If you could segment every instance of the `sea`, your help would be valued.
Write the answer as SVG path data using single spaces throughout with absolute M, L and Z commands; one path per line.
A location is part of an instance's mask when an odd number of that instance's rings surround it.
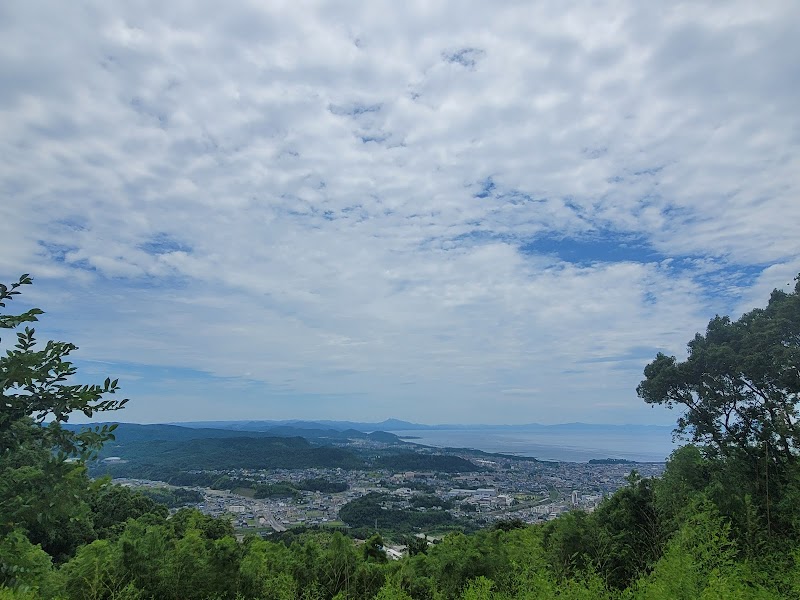
M 466 448 L 495 453 L 500 453 L 531 457 L 546 461 L 573 462 L 587 462 L 593 459 L 615 458 L 639 462 L 664 462 L 679 445 L 673 442 L 671 430 L 667 428 L 634 429 L 629 431 L 623 429 L 583 431 L 543 430 L 531 431 L 482 428 L 478 429 L 435 429 L 392 431 L 408 442 L 436 447 Z

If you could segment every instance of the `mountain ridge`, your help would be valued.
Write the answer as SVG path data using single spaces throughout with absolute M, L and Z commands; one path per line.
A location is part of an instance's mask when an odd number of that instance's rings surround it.
M 455 423 L 429 424 L 415 423 L 398 419 L 391 418 L 380 422 L 367 422 L 324 420 L 256 420 L 204 421 L 172 422 L 168 424 L 191 428 L 200 428 L 215 427 L 235 431 L 266 431 L 274 427 L 290 426 L 299 429 L 329 429 L 344 431 L 349 429 L 369 433 L 374 431 L 451 430 L 483 430 L 534 431 L 574 431 L 578 430 L 593 431 L 605 430 L 610 431 L 632 430 L 647 431 L 664 431 L 673 429 L 672 425 L 636 424 L 598 424 L 575 422 L 555 424 L 528 423 L 522 424 L 459 424 Z

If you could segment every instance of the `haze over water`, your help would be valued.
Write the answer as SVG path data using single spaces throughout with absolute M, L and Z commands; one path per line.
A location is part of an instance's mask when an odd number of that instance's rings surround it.
M 418 439 L 406 439 L 411 442 L 438 447 L 471 448 L 489 452 L 535 457 L 540 460 L 579 462 L 586 462 L 592 459 L 617 458 L 642 462 L 663 462 L 678 445 L 673 443 L 668 428 L 649 431 L 608 431 L 587 433 L 539 431 L 510 431 L 506 429 L 411 430 L 392 432 L 406 438 L 412 436 Z

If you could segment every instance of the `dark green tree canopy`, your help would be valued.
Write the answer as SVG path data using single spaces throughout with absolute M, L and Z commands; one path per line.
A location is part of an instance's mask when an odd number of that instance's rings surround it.
M 678 420 L 676 432 L 704 444 L 725 457 L 739 452 L 756 458 L 766 452 L 775 460 L 788 463 L 796 462 L 800 449 L 800 428 L 797 405 L 800 398 L 800 275 L 793 292 L 773 291 L 766 309 L 753 309 L 736 320 L 718 316 L 709 322 L 705 335 L 697 334 L 688 345 L 689 354 L 685 362 L 661 353 L 644 370 L 645 377 L 636 392 L 648 403 L 682 407 L 686 410 Z

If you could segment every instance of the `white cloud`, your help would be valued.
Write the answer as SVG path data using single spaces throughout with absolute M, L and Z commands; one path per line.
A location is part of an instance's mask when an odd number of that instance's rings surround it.
M 87 358 L 192 368 L 223 378 L 259 382 L 299 401 L 269 408 L 288 414 L 305 401 L 323 416 L 396 415 L 423 420 L 547 420 L 650 419 L 633 392 L 644 364 L 657 349 L 675 353 L 714 313 L 746 308 L 799 269 L 796 223 L 800 222 L 797 53 L 800 10 L 793 1 L 752 8 L 748 3 L 659 5 L 615 1 L 605 5 L 372 3 L 368 4 L 208 3 L 51 4 L 47 9 L 20 2 L 2 8 L 0 64 L 0 193 L 1 275 L 34 272 L 66 336 L 77 337 Z M 657 254 L 621 260 L 595 253 L 588 244 L 573 263 L 525 244 L 546 238 L 586 238 L 613 247 L 622 237 Z M 354 398 L 326 406 L 307 399 L 314 395 Z

